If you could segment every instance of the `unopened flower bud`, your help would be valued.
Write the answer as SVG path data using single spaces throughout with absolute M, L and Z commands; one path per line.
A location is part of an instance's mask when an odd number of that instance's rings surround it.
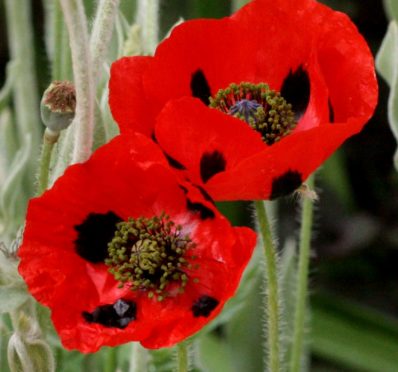
M 55 372 L 55 360 L 51 349 L 47 342 L 42 337 L 41 331 L 37 322 L 32 317 L 28 316 L 21 311 L 16 318 L 16 323 L 14 324 L 15 331 L 9 340 L 7 352 L 9 367 L 11 372 L 28 371 L 42 371 Z
M 69 126 L 74 118 L 76 105 L 76 94 L 74 85 L 68 81 L 53 81 L 44 93 L 41 103 L 41 114 L 42 120 L 46 127 L 54 133 L 58 133 Z

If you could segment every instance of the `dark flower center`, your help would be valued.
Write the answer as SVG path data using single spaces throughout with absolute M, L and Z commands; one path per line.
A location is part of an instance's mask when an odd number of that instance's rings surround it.
M 287 103 L 280 93 L 270 89 L 266 83 L 254 84 L 243 82 L 239 84 L 231 84 L 225 89 L 219 90 L 215 97 L 210 97 L 210 107 L 215 108 L 225 113 L 238 118 L 246 122 L 255 130 L 261 134 L 263 140 L 266 144 L 271 145 L 290 133 L 294 129 L 297 124 L 291 104 Z
M 108 257 L 105 261 L 116 280 L 120 282 L 120 286 L 129 285 L 132 290 L 143 290 L 148 292 L 148 297 L 152 298 L 156 295 L 159 302 L 167 296 L 166 287 L 171 282 L 179 284 L 179 292 L 183 292 L 189 278 L 183 269 L 192 268 L 186 258 L 189 251 L 196 246 L 189 237 L 181 235 L 182 227 L 176 224 L 164 213 L 160 217 L 156 216 L 151 218 L 141 217 L 118 223 L 116 232 L 112 240 L 108 245 Z

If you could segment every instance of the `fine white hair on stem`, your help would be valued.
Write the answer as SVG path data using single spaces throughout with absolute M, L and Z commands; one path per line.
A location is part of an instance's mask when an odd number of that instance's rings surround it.
M 94 81 L 94 85 L 98 78 L 101 70 L 101 66 L 103 65 L 111 38 L 116 17 L 116 13 L 120 2 L 120 0 L 101 0 L 98 5 L 98 6 L 92 30 L 90 42 L 90 47 L 92 62 L 92 70 Z
M 130 362 L 129 372 L 139 372 L 147 370 L 147 367 L 150 360 L 150 356 L 148 350 L 141 346 L 139 342 L 134 342 L 132 345 L 132 350 Z
M 159 0 L 138 0 L 137 7 L 137 16 L 136 23 L 140 26 L 141 30 L 141 44 L 143 47 L 144 54 L 153 54 L 159 41 Z
M 72 60 L 74 79 L 76 91 L 76 114 L 72 124 L 74 128 L 74 143 L 72 157 L 72 163 L 82 162 L 88 159 L 92 151 L 94 122 L 94 83 L 89 44 L 89 38 L 87 21 L 82 0 L 60 0 L 69 35 L 70 44 L 72 55 Z

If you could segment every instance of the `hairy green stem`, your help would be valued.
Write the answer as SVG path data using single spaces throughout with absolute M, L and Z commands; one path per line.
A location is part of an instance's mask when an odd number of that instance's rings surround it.
M 266 211 L 264 201 L 255 201 L 255 204 L 259 227 L 263 243 L 266 273 L 267 293 L 267 318 L 266 322 L 267 328 L 268 360 L 268 370 L 272 372 L 280 372 L 280 311 L 278 283 L 278 254 L 272 238 L 272 234 Z
M 297 277 L 297 293 L 294 318 L 294 329 L 292 349 L 289 370 L 292 372 L 299 372 L 301 368 L 305 328 L 305 316 L 307 308 L 308 284 L 308 278 L 310 254 L 312 224 L 313 220 L 313 201 L 309 198 L 304 198 L 302 207 L 302 211 L 300 236 L 299 251 L 299 259 Z M 307 180 L 307 186 L 312 189 L 314 185 L 313 175 Z
M 51 5 L 51 30 L 53 34 L 50 47 L 52 56 L 52 80 L 62 80 L 66 78 L 62 75 L 63 53 L 62 51 L 65 28 L 63 21 L 62 10 L 59 1 L 54 1 Z
M 72 124 L 75 135 L 72 159 L 72 163 L 82 162 L 88 159 L 92 151 L 94 122 L 94 86 L 91 62 L 87 21 L 82 0 L 60 0 L 68 31 L 71 50 L 75 86 L 76 90 L 76 114 Z
M 117 364 L 118 356 L 118 349 L 115 347 L 111 347 L 107 352 L 105 364 L 104 368 L 104 372 L 113 372 L 117 371 L 118 362 Z
M 50 177 L 49 181 L 51 185 L 56 179 L 60 177 L 71 162 L 71 155 L 73 148 L 73 138 L 74 134 L 73 129 L 75 129 L 71 126 L 64 131 L 62 131 L 57 145 L 58 151 L 58 155 L 55 161 Z
M 188 367 L 189 363 L 188 362 L 188 354 L 187 347 L 185 343 L 182 342 L 177 345 L 177 371 L 180 372 L 188 372 Z
M 38 187 L 37 194 L 40 195 L 48 188 L 51 157 L 54 146 L 58 139 L 59 135 L 54 133 L 47 128 L 44 133 L 43 140 L 41 156 L 40 161 L 38 183 Z
M 120 0 L 101 0 L 98 6 L 93 26 L 90 42 L 90 46 L 92 61 L 92 65 L 94 81 L 97 80 L 106 55 L 111 38 L 116 18 L 116 14 Z
M 148 369 L 148 365 L 149 357 L 148 350 L 142 347 L 139 342 L 134 342 L 132 348 L 131 358 L 130 361 L 129 372 L 147 372 L 149 368 Z
M 159 41 L 159 0 L 138 0 L 137 17 L 136 23 L 141 27 L 141 45 L 142 45 L 144 54 L 153 54 Z
M 72 80 L 73 76 L 71 64 L 72 64 L 69 44 L 68 33 L 64 22 L 62 9 L 59 1 L 48 0 L 46 1 L 52 3 L 48 6 L 52 12 L 48 16 L 50 17 L 51 27 L 50 31 L 52 31 L 52 37 L 50 40 L 50 46 L 49 46 L 52 59 L 52 80 Z

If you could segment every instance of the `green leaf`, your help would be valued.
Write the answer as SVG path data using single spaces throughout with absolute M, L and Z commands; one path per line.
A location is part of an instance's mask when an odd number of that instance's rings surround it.
M 121 1 L 120 8 L 121 13 L 124 15 L 128 22 L 132 23 L 136 15 L 137 2 L 134 0 L 130 0 L 128 1 Z
M 376 58 L 376 65 L 378 70 L 383 77 L 390 85 L 390 93 L 388 101 L 388 118 L 390 126 L 396 140 L 398 140 L 398 25 L 396 21 L 391 21 L 385 37 Z M 397 171 L 398 169 L 398 149 L 394 156 L 394 164 Z
M 222 339 L 210 334 L 205 335 L 198 340 L 199 348 L 199 353 L 202 360 L 201 365 L 202 363 L 204 367 L 207 372 L 232 371 L 236 371 L 233 367 L 233 362 L 227 345 Z
M 241 308 L 225 326 L 225 335 L 232 363 L 234 367 L 231 372 L 245 371 L 246 372 L 256 372 L 264 370 L 264 324 L 265 316 L 264 293 L 264 275 L 262 270 L 258 270 L 257 274 L 246 296 Z
M 1 89 L 0 92 L 0 113 L 6 107 L 7 107 L 12 95 L 12 88 L 16 74 L 17 74 L 17 64 L 13 61 L 9 62 L 8 63 L 6 69 L 6 79 L 5 83 Z
M 24 282 L 18 272 L 18 260 L 15 258 L 16 250 L 19 246 L 21 241 L 21 230 L 20 230 L 16 239 L 6 247 L 3 243 L 0 247 L 0 288 L 5 286 L 9 286 L 21 288 L 25 288 Z
M 11 333 L 10 331 L 4 323 L 4 320 L 5 316 L 1 316 L 0 319 L 0 371 L 7 371 L 9 370 L 7 357 L 7 347 L 9 339 Z
M 141 30 L 139 25 L 134 23 L 131 25 L 129 25 L 126 19 L 120 10 L 117 14 L 115 22 L 115 31 L 113 35 L 113 41 L 110 46 L 110 61 L 113 61 L 125 55 L 141 55 L 142 53 L 141 37 L 140 34 Z
M 365 372 L 397 372 L 398 360 L 398 321 L 378 312 L 350 302 L 346 300 L 342 300 L 329 295 L 324 297 L 315 297 L 312 302 L 312 326 L 311 337 L 313 354 L 331 361 L 335 364 Z
M 10 110 L 7 108 L 0 112 L 0 184 L 3 184 L 4 180 L 10 169 L 11 164 L 18 150 L 18 143 L 15 124 L 14 119 Z
M 102 94 L 100 98 L 99 109 L 105 137 L 105 142 L 107 142 L 119 134 L 119 130 L 117 125 L 113 119 L 110 110 L 108 102 L 108 90 L 106 86 L 102 92 Z
M 397 68 L 396 63 L 398 46 L 397 42 L 398 38 L 398 26 L 396 21 L 391 21 L 388 27 L 387 32 L 383 40 L 379 50 L 376 57 L 376 66 L 379 72 L 389 85 L 391 86 L 396 78 L 396 70 Z
M 171 348 L 162 348 L 164 349 L 153 350 L 150 352 L 151 358 L 151 365 L 154 369 L 157 372 L 167 372 L 175 370 L 175 363 L 174 350 Z
M 24 147 L 17 151 L 15 158 L 10 167 L 10 171 L 7 175 L 3 186 L 0 190 L 0 216 L 3 220 L 4 227 L 6 235 L 14 233 L 21 224 L 25 213 L 25 209 L 27 201 L 27 196 L 23 190 L 23 181 L 26 170 L 31 160 L 31 138 L 30 134 L 25 134 Z
M 15 310 L 25 303 L 29 298 L 29 296 L 25 288 L 12 286 L 0 286 L 0 299 L 1 297 L 0 306 L 0 314 L 7 313 L 11 312 Z

